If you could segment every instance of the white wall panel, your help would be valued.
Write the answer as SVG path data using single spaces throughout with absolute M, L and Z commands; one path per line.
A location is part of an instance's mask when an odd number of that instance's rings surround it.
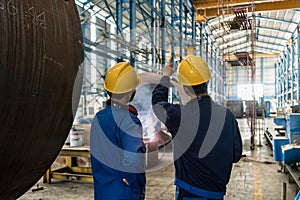
M 264 96 L 266 97 L 270 97 L 275 96 L 275 69 L 274 65 L 275 65 L 276 58 L 257 58 L 255 62 L 255 78 L 254 82 L 258 84 L 263 84 L 264 86 Z M 226 84 L 227 86 L 226 91 L 227 98 L 232 99 L 233 99 L 237 98 L 237 84 L 250 84 L 251 82 L 251 66 L 246 67 L 242 67 L 238 66 L 239 67 L 227 67 L 226 74 Z

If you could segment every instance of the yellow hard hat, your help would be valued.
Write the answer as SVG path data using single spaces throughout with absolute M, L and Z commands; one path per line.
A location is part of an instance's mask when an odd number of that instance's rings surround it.
M 177 72 L 177 79 L 180 84 L 190 86 L 198 85 L 206 82 L 210 80 L 212 76 L 209 67 L 205 61 L 198 56 L 192 55 L 187 55 L 184 60 L 181 61 L 178 67 Z
M 105 89 L 110 92 L 116 94 L 121 94 L 129 92 L 133 90 L 137 87 L 141 80 L 137 75 L 134 69 L 129 63 L 125 62 L 120 62 L 115 65 L 109 69 L 106 75 L 104 86 Z

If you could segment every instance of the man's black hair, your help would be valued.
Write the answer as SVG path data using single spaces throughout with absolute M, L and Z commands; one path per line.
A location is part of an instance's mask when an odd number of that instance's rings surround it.
M 192 92 L 196 94 L 194 95 L 198 95 L 196 96 L 207 93 L 208 91 L 207 86 L 208 88 L 208 82 L 207 82 L 197 85 L 186 87 Z
M 114 94 L 108 91 L 107 92 L 107 93 L 110 97 L 111 99 L 112 95 L 114 99 L 120 99 L 124 97 L 126 94 L 127 96 L 127 93 L 117 94 L 114 93 Z

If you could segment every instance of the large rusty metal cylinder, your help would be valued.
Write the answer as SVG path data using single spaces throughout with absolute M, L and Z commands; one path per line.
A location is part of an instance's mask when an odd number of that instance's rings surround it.
M 73 0 L 0 0 L 0 42 L 1 46 L 0 53 L 0 111 L 1 115 L 0 120 L 0 199 L 15 199 L 19 197 L 34 185 L 43 175 L 57 156 L 69 132 L 73 119 L 72 108 L 77 106 L 81 88 L 81 78 L 77 75 L 83 60 L 83 51 L 81 27 L 76 6 Z M 77 87 L 73 88 L 77 76 Z

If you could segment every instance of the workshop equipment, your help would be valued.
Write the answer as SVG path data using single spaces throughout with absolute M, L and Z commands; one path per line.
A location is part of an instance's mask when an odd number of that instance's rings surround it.
M 264 103 L 265 117 L 270 117 L 271 103 L 270 101 L 265 101 Z
M 286 126 L 286 119 L 283 117 L 276 117 L 278 118 L 274 118 L 273 121 L 277 126 Z
M 291 113 L 286 116 L 286 129 L 287 135 L 289 139 L 290 143 L 300 143 L 300 113 Z
M 274 123 L 280 127 L 284 127 L 285 130 L 284 135 L 280 134 L 281 132 L 277 130 L 278 132 L 281 136 L 273 136 L 273 148 L 274 160 L 277 161 L 282 161 L 289 164 L 292 162 L 296 161 L 300 161 L 298 158 L 300 159 L 300 156 L 298 156 L 297 157 L 297 153 L 300 153 L 300 146 L 298 145 L 300 141 L 300 113 L 293 113 L 291 114 L 287 114 L 285 118 L 274 118 Z
M 83 136 L 84 130 L 81 128 L 72 127 L 69 134 L 70 136 L 70 146 L 73 147 L 79 146 L 83 146 L 84 142 L 83 144 Z
M 267 128 L 264 133 L 265 136 L 267 141 L 271 146 L 272 150 L 273 148 L 274 150 L 273 139 L 277 136 L 268 129 L 270 128 Z
M 273 138 L 273 156 L 275 161 L 283 161 L 283 157 L 282 146 L 287 145 L 285 144 L 289 144 L 289 139 L 285 137 L 281 136 L 278 136 Z
M 59 168 L 53 169 L 50 167 L 44 175 L 43 180 L 44 183 L 51 183 L 51 179 L 73 180 L 79 181 L 93 182 L 92 171 L 92 169 L 90 163 L 90 146 L 71 147 L 71 146 L 64 145 L 60 151 L 58 156 L 62 156 L 65 157 L 65 163 L 59 163 L 63 165 Z M 87 165 L 85 166 L 79 165 L 79 160 L 84 158 L 89 161 Z
M 282 146 L 283 158 L 284 165 L 285 164 L 293 164 L 300 161 L 300 145 L 292 144 L 289 144 Z
M 226 107 L 233 113 L 236 118 L 243 118 L 244 116 L 244 106 L 243 101 L 239 100 L 227 100 L 226 103 Z
M 279 135 L 279 136 L 283 136 L 288 137 L 286 133 L 286 125 L 287 123 L 286 118 L 280 117 L 276 118 L 273 119 L 273 120 L 276 125 L 277 125 L 274 129 L 276 130 Z

